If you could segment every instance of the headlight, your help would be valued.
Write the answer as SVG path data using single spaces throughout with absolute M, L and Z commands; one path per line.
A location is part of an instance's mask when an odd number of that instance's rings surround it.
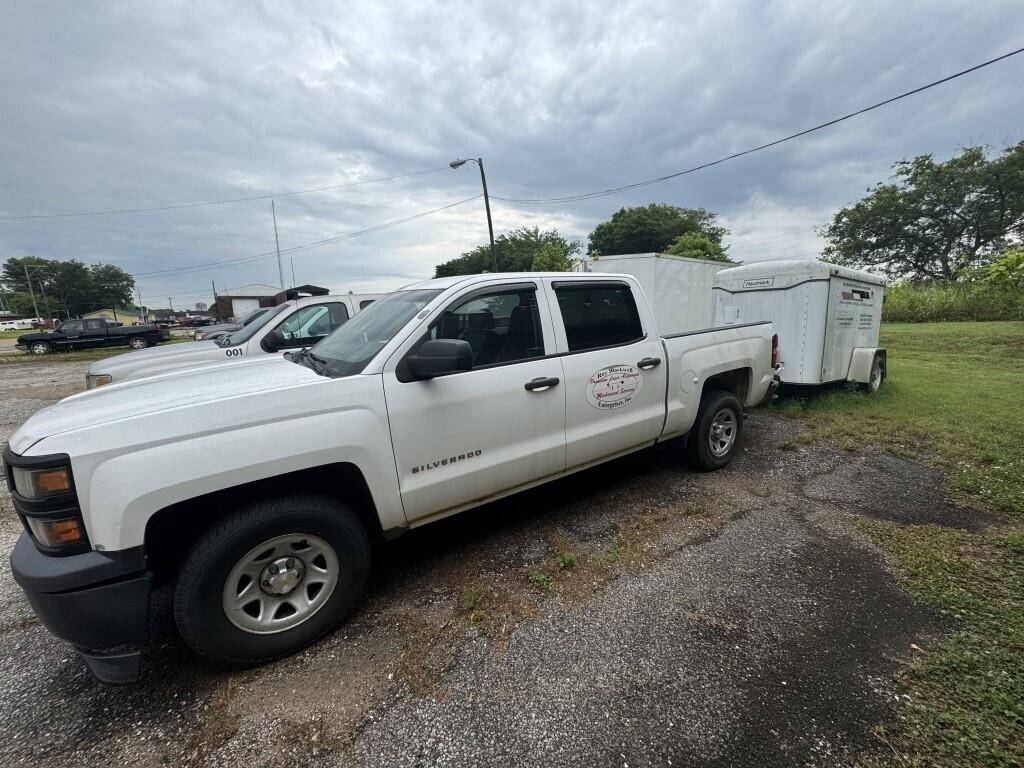
M 23 497 L 32 499 L 71 492 L 73 487 L 69 468 L 64 467 L 41 469 L 35 470 L 17 467 L 13 467 L 12 471 L 16 492 Z
M 102 374 L 98 375 L 94 374 L 87 374 L 86 381 L 87 389 L 90 389 L 110 384 L 112 383 L 112 377 L 108 374 Z

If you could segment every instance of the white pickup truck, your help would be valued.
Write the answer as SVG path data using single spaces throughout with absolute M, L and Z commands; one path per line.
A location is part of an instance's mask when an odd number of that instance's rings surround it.
M 11 555 L 12 571 L 45 626 L 78 649 L 100 680 L 125 683 L 137 679 L 153 580 L 174 580 L 174 618 L 185 643 L 204 656 L 229 664 L 254 664 L 293 653 L 337 625 L 360 595 L 369 569 L 371 542 L 672 438 L 700 470 L 726 466 L 736 450 L 746 408 L 763 403 L 775 388 L 776 338 L 771 324 L 759 323 L 658 336 L 651 308 L 634 277 L 622 275 L 524 273 L 445 278 L 417 284 L 381 298 L 311 350 L 137 380 L 84 392 L 36 413 L 13 435 L 3 457 L 14 504 L 26 528 Z
M 296 349 L 315 344 L 385 294 L 349 294 L 336 296 L 319 296 L 294 299 L 271 309 L 228 335 L 219 339 L 147 349 L 106 358 L 90 365 L 86 375 L 86 389 L 114 383 L 207 365 L 241 361 L 290 349 Z

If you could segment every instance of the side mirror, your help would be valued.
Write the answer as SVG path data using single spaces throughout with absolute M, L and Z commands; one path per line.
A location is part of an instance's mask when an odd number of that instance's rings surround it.
M 467 341 L 459 339 L 439 339 L 424 342 L 420 347 L 416 355 L 408 356 L 406 360 L 410 371 L 417 379 L 428 379 L 446 373 L 471 370 L 473 366 L 473 358 L 471 346 Z
M 283 334 L 280 330 L 275 329 L 268 332 L 261 342 L 261 347 L 265 352 L 272 353 L 278 351 L 286 345 L 286 341 Z

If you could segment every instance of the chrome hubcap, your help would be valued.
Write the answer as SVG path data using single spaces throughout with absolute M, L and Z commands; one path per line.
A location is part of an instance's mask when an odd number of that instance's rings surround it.
M 306 534 L 290 534 L 271 539 L 252 549 L 242 557 L 228 575 L 222 592 L 222 607 L 229 621 L 238 628 L 254 634 L 271 634 L 291 629 L 315 615 L 329 599 L 337 584 L 339 572 L 339 561 L 331 545 L 321 538 Z
M 734 444 L 737 433 L 737 421 L 733 411 L 727 408 L 722 408 L 715 416 L 712 422 L 709 437 L 709 446 L 711 453 L 717 457 L 727 454 Z

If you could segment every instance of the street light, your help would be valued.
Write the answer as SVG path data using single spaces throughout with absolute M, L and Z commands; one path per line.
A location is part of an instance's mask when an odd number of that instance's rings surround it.
M 491 214 L 486 180 L 482 158 L 457 159 L 450 162 L 451 169 L 457 169 L 468 162 L 472 162 L 478 165 L 480 173 L 488 225 L 492 263 L 492 272 L 498 272 Z

